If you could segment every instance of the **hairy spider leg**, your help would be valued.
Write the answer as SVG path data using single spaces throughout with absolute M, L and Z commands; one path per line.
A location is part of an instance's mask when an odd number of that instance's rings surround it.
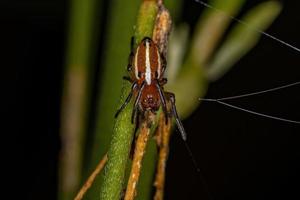
M 131 37 L 130 48 L 130 54 L 128 58 L 128 60 L 127 71 L 131 71 L 132 69 L 132 61 L 134 57 L 134 46 L 135 38 L 133 37 Z
M 167 64 L 167 61 L 164 55 L 162 54 L 164 53 L 160 53 L 160 57 L 162 62 L 161 65 L 162 63 L 162 74 L 164 74 Z
M 168 117 L 169 119 L 168 114 L 166 102 L 166 98 L 164 92 L 163 92 L 161 87 L 158 81 L 156 81 L 156 84 L 155 84 L 159 92 L 160 97 L 162 105 L 163 111 L 165 115 L 165 122 L 167 125 L 168 121 Z
M 174 94 L 169 92 L 165 92 L 165 93 L 168 97 L 171 102 L 172 109 L 171 107 L 172 114 L 175 119 L 176 123 L 183 140 L 186 141 L 187 139 L 186 133 L 182 123 L 179 118 L 175 104 L 175 96 Z
M 167 82 L 167 78 L 163 78 L 159 80 L 158 81 L 160 86 L 162 86 L 166 84 Z
M 137 96 L 134 103 L 134 106 L 131 119 L 131 122 L 134 123 L 134 119 L 136 118 L 136 112 L 138 108 L 138 105 L 140 101 L 141 95 L 145 85 L 145 81 L 142 82 L 144 83 L 142 83 Z
M 131 38 L 130 45 L 130 49 L 132 53 L 134 49 L 135 38 L 133 35 Z
M 119 114 L 126 106 L 130 101 L 133 95 L 134 90 L 136 89 L 138 85 L 137 82 L 134 82 L 131 88 L 131 90 L 125 101 L 118 110 L 115 115 L 115 119 Z
M 123 80 L 130 81 L 128 82 L 133 83 L 133 81 L 130 77 L 126 76 L 123 76 Z

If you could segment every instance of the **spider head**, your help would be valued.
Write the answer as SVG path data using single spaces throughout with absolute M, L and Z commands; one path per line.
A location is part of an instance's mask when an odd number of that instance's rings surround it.
M 146 110 L 154 112 L 158 110 L 160 106 L 161 102 L 160 101 L 159 93 L 157 91 L 155 87 L 149 87 L 149 86 L 145 88 L 141 97 L 141 101 L 140 104 L 143 111 L 147 111 Z

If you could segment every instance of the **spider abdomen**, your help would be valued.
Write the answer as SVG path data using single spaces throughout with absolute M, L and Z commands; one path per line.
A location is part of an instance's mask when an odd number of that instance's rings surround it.
M 156 45 L 151 39 L 146 37 L 142 41 L 138 46 L 135 53 L 133 62 L 134 70 L 131 77 L 141 83 L 145 81 L 147 85 L 151 85 L 153 81 L 154 80 L 159 79 L 161 78 L 163 74 L 163 70 L 160 53 Z

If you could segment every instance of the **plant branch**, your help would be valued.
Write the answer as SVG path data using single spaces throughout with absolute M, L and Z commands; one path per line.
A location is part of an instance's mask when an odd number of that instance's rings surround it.
M 128 83 L 123 83 L 122 76 L 124 76 L 124 71 L 127 64 L 127 58 L 129 54 L 130 45 L 130 38 L 133 34 L 133 28 L 136 22 L 136 18 L 140 2 L 139 0 L 126 1 L 122 0 L 113 0 L 106 3 L 106 7 L 101 9 L 107 9 L 107 14 L 105 26 L 103 33 L 102 49 L 106 50 L 102 52 L 100 60 L 101 72 L 97 74 L 99 81 L 97 81 L 96 91 L 97 95 L 95 97 L 97 105 L 92 109 L 96 112 L 95 121 L 91 122 L 91 127 L 89 139 L 90 141 L 85 151 L 84 170 L 84 177 L 83 181 L 87 179 L 98 163 L 100 158 L 104 156 L 108 151 L 111 142 L 115 120 L 114 115 L 119 104 L 121 91 L 122 87 L 130 87 Z M 85 196 L 86 199 L 99 199 L 99 189 L 103 181 L 103 175 L 96 178 L 94 183 Z M 99 0 L 102 2 L 105 0 Z M 120 30 L 122 31 L 120 35 Z
M 101 159 L 99 163 L 96 167 L 95 169 L 89 177 L 78 193 L 74 199 L 75 200 L 80 200 L 82 199 L 84 195 L 87 191 L 92 185 L 95 179 L 100 172 L 101 172 L 107 161 L 107 155 L 106 153 L 102 159 Z
M 83 153 L 85 140 L 86 126 L 86 119 L 88 116 L 88 109 L 90 98 L 90 65 L 92 64 L 95 54 L 95 50 L 93 47 L 93 42 L 98 30 L 94 28 L 96 16 L 98 11 L 98 5 L 101 5 L 101 1 L 91 0 L 82 1 L 72 0 L 69 19 L 68 38 L 66 46 L 66 54 L 63 90 L 61 112 L 61 125 L 60 132 L 62 147 L 61 146 L 59 165 L 59 186 L 58 199 L 71 199 L 74 195 L 82 177 L 82 173 Z
M 111 142 L 110 147 L 108 153 L 108 161 L 105 170 L 103 183 L 100 192 L 100 200 L 119 200 L 121 193 L 124 180 L 127 163 L 132 141 L 134 130 L 134 126 L 130 121 L 133 106 L 131 102 L 120 114 L 116 120 L 114 128 Z M 143 1 L 141 6 L 137 21 L 135 36 L 137 43 L 141 41 L 145 36 L 152 36 L 153 28 L 155 22 L 157 11 L 157 5 L 155 1 L 149 1 Z M 130 90 L 130 85 L 126 83 L 125 84 L 122 90 L 121 101 L 120 103 L 124 101 Z
M 172 26 L 172 22 L 171 17 L 169 11 L 165 8 L 163 4 L 159 4 L 159 9 L 156 20 L 155 26 L 153 32 L 153 40 L 157 45 L 158 46 L 161 53 L 166 57 L 167 53 L 167 47 L 169 35 L 171 31 Z
M 158 159 L 156 175 L 154 185 L 156 187 L 156 191 L 154 196 L 154 200 L 163 200 L 165 177 L 166 164 L 168 156 L 169 150 L 169 144 L 171 133 L 171 128 L 172 124 L 171 123 L 165 124 L 165 118 L 164 113 L 160 115 L 159 125 L 156 134 L 157 140 L 157 144 L 159 147 L 159 159 Z
M 130 176 L 128 182 L 126 191 L 124 200 L 133 200 L 137 194 L 136 190 L 141 171 L 142 166 L 142 162 L 146 149 L 149 138 L 151 131 L 151 126 L 154 124 L 152 119 L 154 119 L 156 115 L 151 114 L 152 116 L 148 115 L 146 121 L 142 123 L 140 129 L 138 133 L 138 137 L 136 143 L 132 165 L 131 170 Z

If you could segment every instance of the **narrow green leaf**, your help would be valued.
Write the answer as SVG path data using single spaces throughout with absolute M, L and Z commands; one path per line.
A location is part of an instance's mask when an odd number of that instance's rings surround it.
M 238 13 L 245 1 L 245 0 L 212 0 L 209 2 L 212 7 L 205 9 L 205 10 L 201 18 L 199 19 L 197 24 L 194 38 L 192 42 L 192 49 L 191 53 L 198 65 L 202 65 L 206 63 L 210 58 L 216 47 L 222 38 L 223 35 L 226 30 L 231 22 L 231 18 L 228 16 L 234 16 Z
M 279 14 L 281 10 L 281 5 L 276 1 L 268 1 L 260 4 L 248 12 L 242 19 L 243 23 L 238 23 L 230 33 L 224 43 L 216 54 L 214 58 L 208 66 L 206 71 L 207 77 L 211 80 L 215 80 L 219 78 L 229 70 L 235 63 L 255 46 L 258 42 L 261 36 L 261 31 L 265 31 L 276 18 Z
M 175 27 L 174 26 L 172 33 L 170 34 L 168 52 L 167 51 L 168 64 L 166 70 L 166 77 L 168 78 L 168 82 L 169 84 L 174 82 L 175 81 L 179 71 L 179 69 L 181 69 L 183 61 L 186 51 L 188 42 L 189 32 L 189 26 L 186 24 L 181 24 Z
M 70 3 L 70 10 L 67 47 L 66 52 L 66 66 L 64 76 L 64 82 L 61 117 L 61 127 L 60 131 L 62 143 L 62 148 L 60 153 L 59 174 L 59 199 L 70 199 L 74 197 L 75 193 L 79 186 L 82 177 L 83 155 L 86 132 L 86 120 L 87 120 L 90 95 L 91 77 L 90 79 L 91 66 L 95 57 L 95 48 L 93 48 L 93 41 L 99 29 L 95 28 L 97 12 L 99 12 L 98 7 L 103 1 L 89 0 L 84 1 L 76 0 L 72 0 Z
M 176 81 L 172 81 L 170 84 L 166 85 L 167 90 L 174 92 L 176 96 L 176 104 L 181 118 L 186 118 L 196 109 L 200 102 L 198 98 L 203 96 L 207 90 L 208 82 L 205 76 L 203 68 L 213 53 L 223 34 L 230 24 L 231 20 L 227 15 L 234 16 L 240 9 L 244 2 L 244 0 L 230 0 L 226 1 L 222 0 L 213 0 L 209 2 L 212 8 L 206 8 L 203 14 L 198 21 L 193 39 L 191 42 L 191 48 L 183 65 L 181 70 L 177 73 Z

